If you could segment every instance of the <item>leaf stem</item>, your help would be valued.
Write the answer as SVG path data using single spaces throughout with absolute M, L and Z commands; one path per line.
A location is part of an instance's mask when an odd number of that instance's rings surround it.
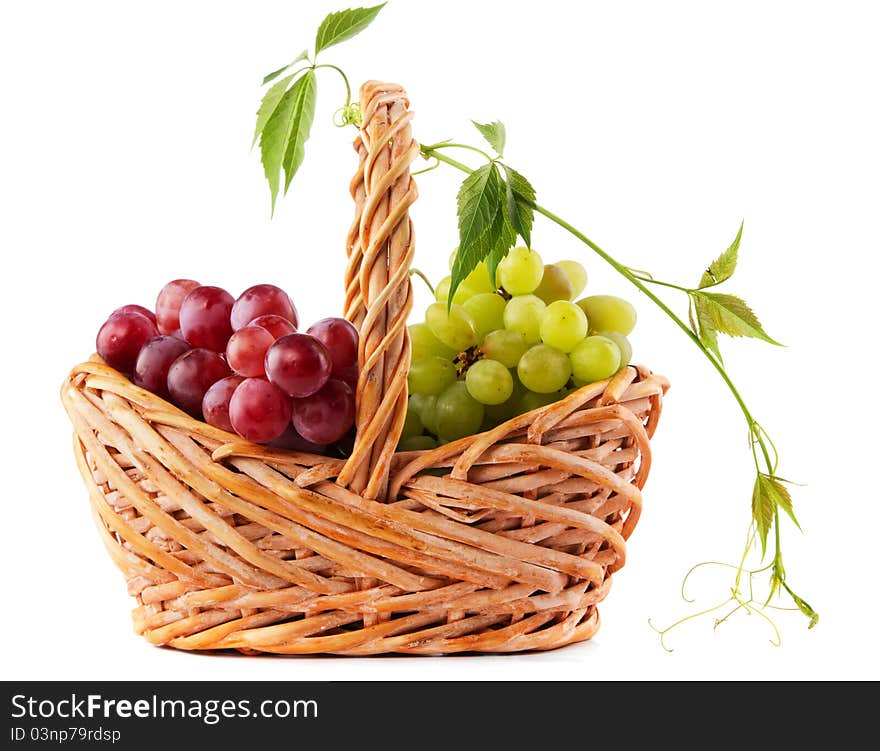
M 343 80 L 346 90 L 346 97 L 345 108 L 349 107 L 351 103 L 352 92 L 350 83 L 345 73 L 340 68 L 335 65 L 327 63 L 322 63 L 313 65 L 313 70 L 324 68 L 332 69 L 339 73 Z

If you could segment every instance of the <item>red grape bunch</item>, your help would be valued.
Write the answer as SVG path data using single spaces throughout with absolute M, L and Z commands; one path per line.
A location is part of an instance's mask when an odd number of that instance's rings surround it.
M 97 333 L 96 352 L 110 366 L 130 377 L 135 384 L 169 401 L 195 417 L 254 442 L 320 454 L 350 442 L 355 418 L 355 390 L 357 382 L 358 333 L 352 324 L 342 318 L 324 318 L 300 334 L 297 310 L 288 294 L 274 284 L 258 284 L 244 291 L 237 299 L 219 287 L 201 285 L 194 280 L 180 279 L 168 282 L 158 294 L 155 313 L 139 305 L 126 305 L 113 312 Z

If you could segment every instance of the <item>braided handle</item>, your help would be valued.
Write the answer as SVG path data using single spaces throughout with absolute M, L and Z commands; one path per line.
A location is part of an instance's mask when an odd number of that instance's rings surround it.
M 410 345 L 406 322 L 413 303 L 409 272 L 414 250 L 413 232 L 408 210 L 418 195 L 409 167 L 420 151 L 412 137 L 408 96 L 400 85 L 370 81 L 361 86 L 360 99 L 363 124 L 354 145 L 359 157 L 359 166 L 350 188 L 356 207 L 355 218 L 347 238 L 346 300 L 344 314 L 360 331 L 359 372 L 357 391 L 357 436 L 352 454 L 339 474 L 336 482 L 369 499 L 384 499 L 387 491 L 389 468 L 405 420 L 407 403 L 407 375 L 410 358 Z

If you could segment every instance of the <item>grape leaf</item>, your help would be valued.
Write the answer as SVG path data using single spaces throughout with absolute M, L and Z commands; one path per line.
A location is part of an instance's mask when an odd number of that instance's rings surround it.
M 508 166 L 503 164 L 507 180 L 505 185 L 506 199 L 506 212 L 509 223 L 515 232 L 522 237 L 527 247 L 531 247 L 530 234 L 534 218 L 534 203 L 536 196 L 534 189 L 526 178 Z
M 296 58 L 286 65 L 268 74 L 263 78 L 262 83 L 264 85 L 270 82 L 276 78 L 286 70 L 298 62 L 300 62 L 308 59 L 308 50 L 303 50 Z
M 277 108 L 293 76 L 291 75 L 279 81 L 267 90 L 261 102 L 257 115 L 257 120 L 252 145 L 256 142 L 268 121 Z
M 317 32 L 315 46 L 315 55 L 327 48 L 353 37 L 365 29 L 375 18 L 386 3 L 367 8 L 348 9 L 329 14 L 321 23 Z
M 481 124 L 472 120 L 472 122 L 499 157 L 503 157 L 503 153 L 506 141 L 506 130 L 504 125 L 499 121 L 495 121 L 485 124 Z
M 695 295 L 693 299 L 697 325 L 697 334 L 700 342 L 718 358 L 719 362 L 723 362 L 723 360 L 718 343 L 716 327 L 706 304 L 699 296 Z
M 314 119 L 316 96 L 316 78 L 314 72 L 310 70 L 293 84 L 291 90 L 294 94 L 294 106 L 290 129 L 283 164 L 285 175 L 285 183 L 284 190 L 286 194 L 290 182 L 303 162 L 305 141 L 309 138 L 311 126 Z
M 477 265 L 482 260 L 488 257 L 500 238 L 499 227 L 496 221 L 497 215 L 502 212 L 502 182 L 497 166 L 491 162 L 481 166 L 465 178 L 458 193 L 459 248 L 453 267 L 448 299 L 451 301 L 458 286 Z
M 734 273 L 738 259 L 738 254 L 743 228 L 742 221 L 735 239 L 729 248 L 724 251 L 719 257 L 710 264 L 707 270 L 703 274 L 699 286 L 700 289 L 717 285 L 731 278 Z
M 757 317 L 745 301 L 733 295 L 698 291 L 694 291 L 694 299 L 698 305 L 701 300 L 706 307 L 706 311 L 716 330 L 732 337 L 747 337 L 759 339 L 781 347 L 780 343 L 771 338 L 763 329 Z
M 763 479 L 765 475 L 759 474 L 755 482 L 752 499 L 752 514 L 757 526 L 762 548 L 762 557 L 766 552 L 766 545 L 767 537 L 773 521 L 775 509 L 775 502 L 773 498 L 766 493 L 765 486 Z
M 776 506 L 783 509 L 800 530 L 800 525 L 794 513 L 790 493 L 783 483 L 781 479 L 775 476 L 760 474 L 760 480 L 764 486 L 764 491 L 766 495 L 772 498 Z
M 270 188 L 272 210 L 273 214 L 279 186 L 281 169 L 284 158 L 286 152 L 294 106 L 294 89 L 288 89 L 281 98 L 277 106 L 262 129 L 260 138 L 261 160 L 264 168 L 264 172 Z
M 485 259 L 491 283 L 497 288 L 496 274 L 498 265 L 507 254 L 516 241 L 517 233 L 511 225 L 505 211 L 501 210 L 497 214 L 493 228 L 496 233 L 496 239 L 495 244 Z

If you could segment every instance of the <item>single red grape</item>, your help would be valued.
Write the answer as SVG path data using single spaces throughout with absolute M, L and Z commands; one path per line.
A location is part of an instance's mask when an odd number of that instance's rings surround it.
M 164 398 L 168 398 L 167 377 L 172 363 L 182 354 L 190 350 L 191 346 L 181 339 L 168 335 L 153 337 L 142 347 L 136 361 L 132 380 L 136 385 Z
M 235 372 L 246 377 L 260 377 L 265 376 L 265 359 L 267 350 L 275 340 L 271 333 L 262 327 L 254 325 L 244 327 L 233 333 L 227 345 L 226 352 L 226 358 L 229 365 Z
M 265 314 L 258 317 L 248 323 L 249 326 L 259 326 L 267 330 L 276 339 L 289 334 L 296 333 L 297 329 L 295 325 L 288 320 L 278 315 L 272 314 Z
M 268 444 L 275 448 L 280 448 L 288 450 L 316 454 L 325 454 L 327 447 L 323 445 L 313 443 L 300 436 L 291 423 L 282 435 Z
M 266 354 L 265 367 L 268 379 L 290 396 L 299 398 L 308 396 L 319 390 L 329 380 L 332 367 L 331 358 L 325 346 L 315 338 L 305 334 L 296 333 L 282 337 L 272 344 Z
M 201 348 L 188 350 L 178 357 L 169 368 L 167 383 L 168 389 L 172 402 L 185 411 L 196 417 L 201 416 L 202 402 L 207 391 L 216 382 L 230 375 L 231 371 L 222 357 L 216 352 Z
M 223 352 L 232 333 L 230 322 L 230 315 L 234 302 L 232 296 L 223 289 L 212 286 L 201 286 L 188 293 L 181 306 L 179 317 L 180 327 L 185 339 L 195 347 L 208 349 L 217 352 Z
M 292 422 L 298 433 L 305 439 L 315 443 L 328 444 L 341 439 L 352 426 L 355 419 L 355 399 L 353 390 L 344 382 L 336 379 L 330 379 L 319 391 L 306 398 L 294 399 L 293 404 Z
M 342 378 L 346 369 L 357 365 L 359 336 L 356 328 L 348 320 L 333 317 L 320 320 L 314 324 L 308 329 L 307 333 L 322 342 L 329 351 L 333 365 L 332 370 L 332 378 Z
M 197 281 L 186 279 L 178 279 L 170 282 L 164 286 L 157 297 L 156 306 L 156 318 L 159 332 L 163 334 L 170 334 L 180 328 L 179 317 L 180 309 L 184 299 L 190 292 L 200 286 Z
M 268 284 L 260 284 L 251 287 L 243 292 L 235 302 L 231 314 L 231 323 L 234 330 L 240 329 L 258 317 L 267 314 L 275 314 L 290 321 L 294 326 L 298 325 L 297 311 L 290 298 L 283 290 L 276 286 Z
M 139 312 L 114 312 L 100 328 L 96 338 L 96 350 L 103 360 L 111 367 L 128 375 L 133 369 L 141 349 L 147 341 L 159 334 L 156 325 L 148 318 Z
M 259 443 L 266 443 L 276 439 L 284 433 L 291 419 L 291 406 L 289 397 L 273 384 L 263 378 L 247 378 L 237 387 L 230 400 L 229 409 L 230 420 L 235 432 L 245 439 Z
M 358 380 L 358 368 L 356 363 L 345 368 L 339 373 L 332 376 L 347 383 L 356 392 Z
M 235 432 L 230 421 L 229 411 L 230 401 L 235 390 L 245 379 L 240 376 L 234 375 L 223 378 L 212 385 L 205 394 L 202 404 L 202 411 L 205 421 L 212 425 L 228 432 Z
M 129 305 L 125 305 L 117 309 L 114 313 L 129 312 L 137 312 L 147 317 L 155 324 L 157 324 L 157 317 L 152 311 L 140 305 L 130 304 Z

